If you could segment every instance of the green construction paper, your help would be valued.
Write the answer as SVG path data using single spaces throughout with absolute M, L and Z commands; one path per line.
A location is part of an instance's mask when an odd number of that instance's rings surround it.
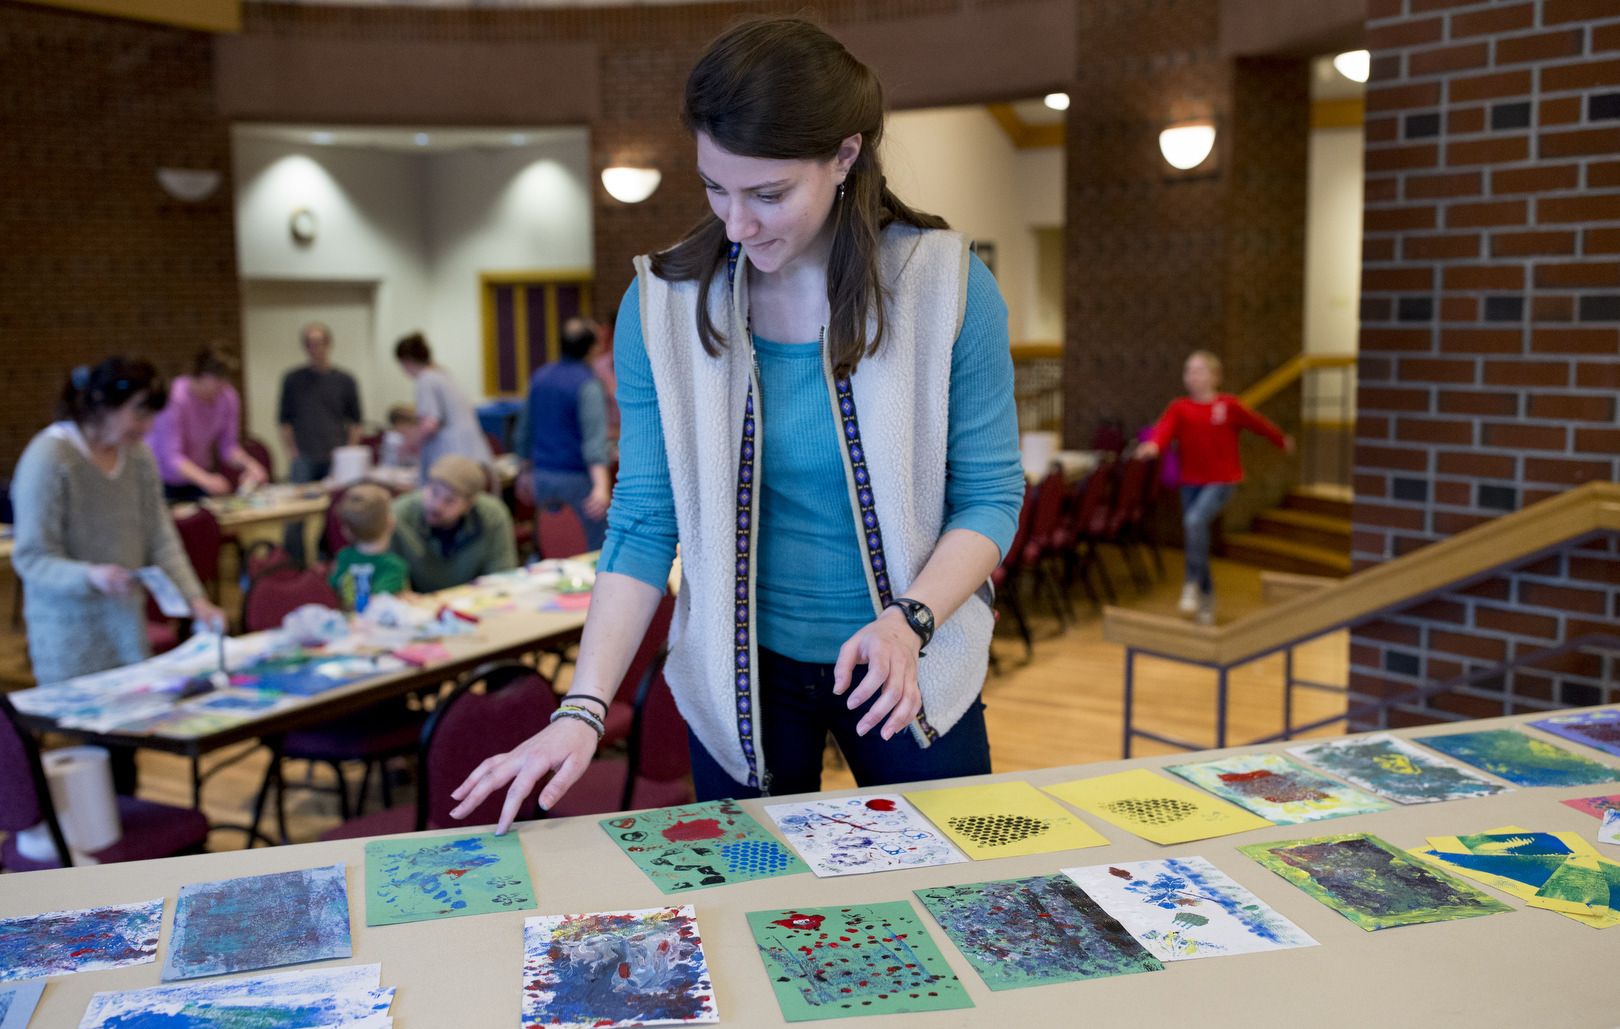
M 867 905 L 748 912 L 746 916 L 785 1020 L 795 1022 L 856 1016 L 968 1008 L 974 1005 L 908 902 L 900 901 Z
M 619 847 L 662 892 L 671 894 L 731 883 L 808 872 L 808 866 L 791 850 L 775 838 L 735 800 L 722 800 L 656 810 L 606 819 L 599 823 Z
M 535 893 L 517 834 L 455 836 L 372 840 L 366 843 L 366 925 L 377 926 L 536 907 Z
M 1346 834 L 1250 845 L 1240 850 L 1367 931 L 1391 927 L 1478 916 L 1513 910 L 1464 882 L 1408 856 L 1380 838 L 1369 834 Z

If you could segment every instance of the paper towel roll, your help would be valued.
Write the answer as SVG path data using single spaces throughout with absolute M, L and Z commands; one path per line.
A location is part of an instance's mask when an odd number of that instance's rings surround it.
M 343 446 L 333 450 L 330 476 L 335 482 L 345 485 L 360 481 L 371 469 L 371 452 L 368 446 Z
M 15 839 L 16 848 L 21 856 L 31 861 L 54 864 L 60 861 L 60 855 L 49 833 L 48 828 L 43 822 L 17 833 Z M 84 853 L 70 847 L 71 865 L 78 867 L 99 864 L 95 859 Z
M 121 825 L 110 765 L 110 755 L 106 749 L 92 746 L 77 746 L 48 751 L 41 756 L 51 795 L 66 841 L 74 852 L 92 853 L 111 845 L 121 839 Z

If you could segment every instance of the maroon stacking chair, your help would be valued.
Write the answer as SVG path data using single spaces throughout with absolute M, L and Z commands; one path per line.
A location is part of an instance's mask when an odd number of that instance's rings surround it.
M 677 805 L 692 802 L 694 795 L 690 772 L 687 728 L 662 673 L 663 654 L 637 689 L 636 716 L 626 755 L 598 757 L 562 799 L 547 812 L 547 817 L 562 817 Z
M 1025 647 L 1026 660 L 1033 658 L 1033 638 L 1020 594 L 1022 582 L 1028 569 L 1024 560 L 1033 515 L 1035 487 L 1027 483 L 1016 531 L 1005 557 L 992 573 L 990 579 L 998 605 L 1003 605 L 1011 612 Z
M 512 516 L 515 541 L 520 561 L 537 552 L 537 510 L 532 500 L 532 491 L 520 486 L 521 479 L 500 494 Z
M 347 532 L 339 517 L 341 502 L 349 487 L 343 487 L 331 491 L 327 510 L 324 519 L 319 547 L 321 559 L 329 561 L 335 559 L 338 553 L 351 542 Z
M 1101 597 L 1092 583 L 1092 572 L 1095 571 L 1103 592 L 1110 602 L 1117 602 L 1117 595 L 1097 547 L 1098 538 L 1104 533 L 1111 513 L 1110 500 L 1113 490 L 1117 462 L 1110 458 L 1104 458 L 1075 491 L 1075 501 L 1068 522 L 1068 539 L 1065 551 L 1065 582 L 1072 584 L 1076 575 L 1094 607 L 1101 610 Z
M 347 821 L 322 835 L 323 840 L 355 838 L 451 827 L 488 825 L 497 821 L 505 801 L 506 789 L 497 790 L 465 819 L 455 820 L 448 814 L 457 803 L 449 794 L 487 757 L 513 749 L 546 726 L 558 702 L 550 682 L 528 665 L 509 662 L 482 666 L 467 674 L 434 708 L 419 736 L 417 791 L 415 803 L 392 807 Z M 531 820 L 539 816 L 537 789 L 519 808 L 518 820 Z
M 243 435 L 240 440 L 240 445 L 245 453 L 264 468 L 270 482 L 276 481 L 273 458 L 268 447 L 262 440 L 250 435 Z M 242 470 L 235 466 L 226 466 L 220 470 L 234 489 L 240 485 L 243 475 Z
M 1142 523 L 1144 518 L 1146 498 L 1156 471 L 1156 460 L 1139 459 L 1124 461 L 1116 495 L 1107 517 L 1095 540 L 1096 544 L 1109 544 L 1118 547 L 1139 594 L 1145 591 L 1151 583 L 1151 574 L 1137 552 L 1145 547 Z
M 277 815 L 282 840 L 286 838 L 284 799 L 286 784 L 282 766 L 284 758 L 329 766 L 336 777 L 335 793 L 342 818 L 363 807 L 374 770 L 378 773 L 379 789 L 385 806 L 393 801 L 386 764 L 389 759 L 413 754 L 425 715 L 410 708 L 404 698 L 395 698 L 354 713 L 265 740 L 273 755 L 260 790 L 267 795 L 270 784 L 276 785 Z M 321 569 L 302 569 L 288 563 L 265 570 L 251 582 L 244 600 L 243 627 L 247 633 L 277 628 L 288 613 L 310 603 L 337 609 L 341 602 Z M 342 766 L 352 760 L 364 766 L 352 809 L 348 780 Z
M 174 517 L 175 526 L 194 572 L 211 598 L 218 599 L 220 582 L 220 554 L 225 537 L 215 516 L 206 508 L 200 505 L 193 505 L 188 513 Z
M 11 702 L 0 693 L 0 829 L 9 833 L 0 849 L 0 866 L 11 871 L 28 871 L 71 866 L 72 861 L 50 793 L 37 744 L 31 734 L 21 726 Z M 209 832 L 208 820 L 196 809 L 175 807 L 121 795 L 116 798 L 123 831 L 118 842 L 88 855 L 101 864 L 171 857 L 178 854 L 201 852 Z M 44 822 L 57 851 L 55 860 L 36 860 L 25 857 L 17 847 L 18 832 Z
M 647 630 L 615 694 L 610 700 L 605 721 L 606 732 L 602 741 L 603 745 L 609 745 L 628 738 L 632 728 L 637 696 L 654 664 L 661 665 L 666 648 L 675 602 L 673 594 L 666 593 L 660 600 Z
M 566 505 L 546 505 L 539 509 L 535 542 L 538 554 L 542 559 L 567 558 L 586 552 L 587 544 L 584 529 L 577 515 L 572 508 Z
M 381 460 L 382 445 L 385 433 L 381 430 L 360 437 L 359 444 L 368 448 L 371 453 L 371 461 L 373 466 L 380 464 Z
M 1052 574 L 1050 565 L 1065 552 L 1064 533 L 1065 482 L 1062 471 L 1055 466 L 1036 487 L 1027 537 L 1020 555 L 1021 564 L 1035 577 L 1037 589 L 1046 588 L 1061 626 L 1066 629 L 1069 621 L 1067 601 Z

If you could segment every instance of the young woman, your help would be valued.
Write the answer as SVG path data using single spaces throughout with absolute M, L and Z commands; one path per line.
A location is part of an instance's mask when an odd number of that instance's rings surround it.
M 493 457 L 473 406 L 444 369 L 434 363 L 431 349 L 421 333 L 413 333 L 396 343 L 395 356 L 402 370 L 415 384 L 415 425 L 407 431 L 407 439 L 418 455 L 421 480 L 425 486 L 428 481 L 428 471 L 439 458 L 451 454 L 459 454 L 487 466 Z
M 1222 367 L 1218 356 L 1200 349 L 1185 361 L 1183 381 L 1189 396 L 1173 400 L 1134 455 L 1145 460 L 1157 456 L 1174 440 L 1179 450 L 1185 545 L 1185 581 L 1178 607 L 1185 614 L 1195 614 L 1200 624 L 1214 624 L 1213 584 L 1209 562 L 1211 527 L 1243 477 L 1239 451 L 1239 434 L 1244 428 L 1257 433 L 1292 454 L 1295 443 L 1273 423 L 1244 404 L 1238 396 L 1218 392 Z
M 142 441 L 168 398 L 165 384 L 147 361 L 111 358 L 93 367 L 75 368 L 63 393 L 58 421 L 34 437 L 19 460 L 12 488 L 17 529 L 13 563 L 23 583 L 30 656 L 36 681 L 47 684 L 140 661 L 148 656 L 144 595 L 133 572 L 151 564 L 163 569 L 190 601 L 194 618 L 222 627 L 223 615 L 206 597 L 189 563 L 164 499 L 163 485 L 152 453 Z
M 549 728 L 511 752 L 490 757 L 454 793 L 463 817 L 497 789 L 507 788 L 500 829 L 549 772 L 540 805 L 553 806 L 588 764 L 600 735 L 599 717 L 651 620 L 678 541 L 683 578 L 665 674 L 690 728 L 694 779 L 700 799 L 815 791 L 830 730 L 862 785 L 988 772 L 990 763 L 980 699 L 992 622 L 986 581 L 1014 534 L 1023 491 L 1004 304 L 988 271 L 941 219 L 912 210 L 886 189 L 879 160 L 884 108 L 876 76 L 826 33 L 802 19 L 776 18 L 743 23 L 713 42 L 688 77 L 683 110 L 712 212 L 673 248 L 644 259 L 617 315 L 615 350 L 622 424 L 620 472 L 572 697 Z
M 221 470 L 227 466 L 239 469 L 244 481 L 258 485 L 268 481 L 268 471 L 248 454 L 239 441 L 241 399 L 229 380 L 240 367 L 235 358 L 219 347 L 208 347 L 196 354 L 190 375 L 176 378 L 161 412 L 153 421 L 148 438 L 170 500 L 191 500 L 230 493 L 234 487 Z

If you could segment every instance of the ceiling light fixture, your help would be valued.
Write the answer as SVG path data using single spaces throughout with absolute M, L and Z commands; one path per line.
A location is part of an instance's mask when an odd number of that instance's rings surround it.
M 618 201 L 628 204 L 641 203 L 655 192 L 661 181 L 661 174 L 657 169 L 625 166 L 614 166 L 603 169 L 600 176 L 604 189 Z
M 1364 49 L 1340 53 L 1333 58 L 1333 64 L 1336 70 L 1347 79 L 1359 83 L 1366 83 L 1370 77 L 1370 52 Z
M 1216 138 L 1216 130 L 1213 123 L 1207 120 L 1181 123 L 1168 127 L 1161 132 L 1159 139 L 1161 153 L 1166 161 L 1179 170 L 1190 170 L 1202 164 L 1210 155 Z

